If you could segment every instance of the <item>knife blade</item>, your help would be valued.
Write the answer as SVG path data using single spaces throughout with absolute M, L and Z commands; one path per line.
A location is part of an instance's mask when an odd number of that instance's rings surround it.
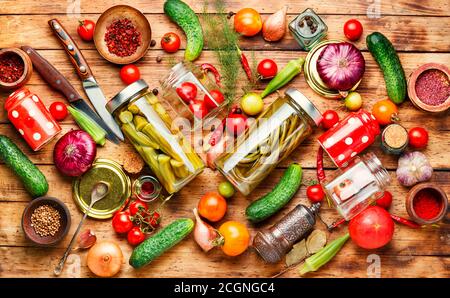
M 66 78 L 66 77 L 59 72 L 51 63 L 39 54 L 36 50 L 29 46 L 22 46 L 21 49 L 25 51 L 32 61 L 34 67 L 48 84 L 54 89 L 58 91 L 65 96 L 70 105 L 82 111 L 103 128 L 106 132 L 106 137 L 110 140 L 117 144 L 119 140 L 115 135 L 103 121 L 82 98 L 76 90 Z
M 112 116 L 105 107 L 107 100 L 94 77 L 85 59 L 76 44 L 61 24 L 57 19 L 50 19 L 48 22 L 53 32 L 58 38 L 60 42 L 63 46 L 77 72 L 78 75 L 82 81 L 84 89 L 91 103 L 100 117 L 118 138 L 123 141 L 124 137 L 122 132 Z

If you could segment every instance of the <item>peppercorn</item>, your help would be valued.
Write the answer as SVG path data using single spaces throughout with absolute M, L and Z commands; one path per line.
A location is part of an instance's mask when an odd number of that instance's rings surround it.
M 231 19 L 232 16 L 236 14 L 235 13 L 231 11 L 229 13 L 228 11 L 227 18 L 227 19 Z
M 162 61 L 162 57 L 161 56 L 157 56 L 156 58 L 156 62 L 159 63 Z
M 152 91 L 152 92 L 155 96 L 158 95 L 159 92 L 157 88 L 154 88 Z
M 150 43 L 150 47 L 154 47 L 156 44 L 156 42 L 153 38 Z

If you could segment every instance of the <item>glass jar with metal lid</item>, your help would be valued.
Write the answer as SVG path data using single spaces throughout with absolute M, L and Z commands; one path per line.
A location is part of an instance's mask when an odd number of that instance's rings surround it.
M 306 137 L 310 135 L 314 128 L 319 125 L 322 118 L 321 114 L 311 101 L 307 99 L 304 95 L 294 88 L 290 88 L 285 92 L 285 96 L 277 98 L 246 130 L 242 135 L 237 138 L 232 146 L 228 146 L 223 154 L 216 159 L 215 164 L 217 168 L 242 194 L 247 195 L 276 167 L 279 162 L 287 157 Z
M 191 130 L 196 130 L 202 127 L 208 126 L 209 120 L 213 119 L 217 116 L 226 116 L 224 115 L 219 115 L 222 111 L 226 112 L 224 108 L 228 103 L 225 99 L 220 87 L 217 82 L 211 80 L 207 74 L 198 66 L 189 62 L 180 62 L 173 66 L 168 74 L 160 80 L 161 89 L 161 94 L 165 101 L 177 112 L 179 116 L 189 120 Z
M 125 88 L 108 102 L 107 108 L 114 116 L 125 135 L 145 161 L 169 194 L 174 193 L 178 191 L 200 173 L 201 173 L 205 166 L 199 156 L 195 153 L 190 144 L 179 129 L 174 125 L 171 117 L 155 95 L 148 90 L 148 85 L 142 80 L 138 80 Z
M 347 167 L 336 171 L 325 180 L 322 184 L 325 192 L 327 196 L 333 203 L 338 212 L 347 220 L 349 220 L 368 207 L 372 203 L 383 195 L 384 191 L 390 182 L 390 177 L 388 172 L 383 166 L 380 160 L 371 151 L 361 157 L 357 157 L 351 161 Z
M 336 99 L 343 98 L 347 96 L 348 92 L 356 90 L 359 85 L 361 80 L 356 83 L 350 90 L 344 91 L 334 90 L 327 87 L 325 83 L 321 79 L 317 69 L 317 61 L 321 53 L 327 45 L 331 44 L 345 42 L 341 40 L 326 40 L 316 44 L 309 52 L 305 60 L 304 69 L 305 80 L 313 91 L 322 96 L 328 98 Z

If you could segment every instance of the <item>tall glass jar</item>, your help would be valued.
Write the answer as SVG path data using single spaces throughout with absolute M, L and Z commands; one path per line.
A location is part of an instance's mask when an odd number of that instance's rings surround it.
M 109 111 L 113 114 L 125 135 L 145 161 L 169 194 L 174 193 L 178 191 L 200 173 L 202 172 L 204 165 L 199 156 L 195 153 L 190 144 L 180 131 L 172 126 L 172 119 L 166 110 L 155 95 L 148 90 L 148 86 L 143 79 L 129 85 L 108 102 L 107 107 Z
M 223 109 L 227 104 L 222 93 L 220 88 L 216 82 L 210 79 L 208 75 L 197 66 L 189 62 L 181 62 L 172 67 L 168 75 L 161 80 L 162 95 L 165 101 L 171 105 L 174 110 L 178 112 L 178 116 L 189 120 L 192 130 L 199 128 L 207 123 L 209 119 L 216 117 Z
M 378 158 L 371 151 L 361 157 L 357 157 L 351 161 L 347 167 L 337 171 L 325 180 L 322 185 L 328 198 L 331 199 L 337 211 L 348 221 L 366 208 L 377 199 L 381 197 L 385 189 L 390 184 L 390 177 L 388 172 L 383 166 Z
M 304 95 L 294 88 L 290 88 L 286 92 L 284 97 L 280 97 L 271 104 L 246 130 L 242 135 L 237 138 L 232 146 L 226 148 L 226 152 L 217 158 L 215 162 L 216 167 L 242 194 L 247 195 L 275 168 L 278 163 L 289 155 L 312 131 L 320 123 L 322 116 L 312 102 L 307 99 Z

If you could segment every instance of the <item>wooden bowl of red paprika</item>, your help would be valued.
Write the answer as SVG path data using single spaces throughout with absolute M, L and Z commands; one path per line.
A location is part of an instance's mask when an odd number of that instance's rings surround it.
M 143 13 L 133 7 L 125 5 L 116 5 L 103 12 L 97 21 L 93 37 L 96 48 L 102 57 L 111 62 L 117 64 L 128 64 L 133 63 L 142 58 L 146 53 L 149 47 L 151 39 L 151 28 L 147 19 Z
M 447 212 L 448 204 L 448 199 L 444 189 L 433 183 L 425 182 L 415 185 L 409 192 L 406 199 L 406 208 L 409 215 L 414 221 L 420 224 L 432 224 L 438 222 L 443 219 Z
M 1 50 L 0 51 L 0 89 L 6 90 L 10 90 L 19 88 L 26 84 L 29 80 L 32 74 L 32 70 L 33 68 L 31 60 L 25 52 L 20 49 L 16 48 L 6 48 Z

